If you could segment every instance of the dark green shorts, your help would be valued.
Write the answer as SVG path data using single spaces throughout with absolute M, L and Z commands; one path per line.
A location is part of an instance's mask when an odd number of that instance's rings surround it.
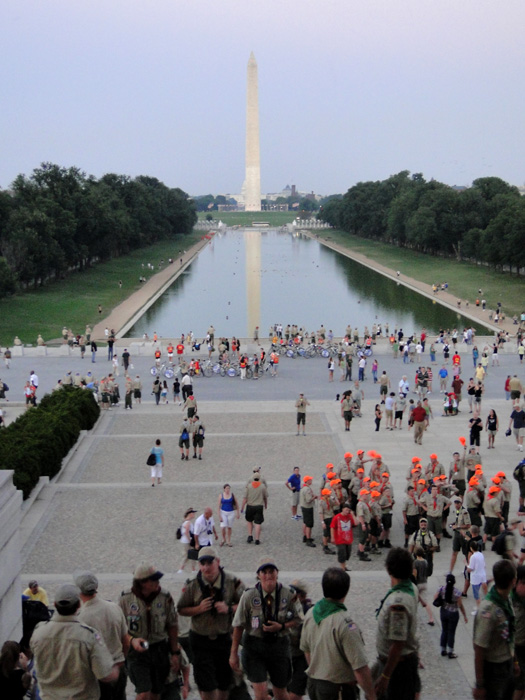
M 164 641 L 150 645 L 149 649 L 143 652 L 130 651 L 126 660 L 126 666 L 128 670 L 130 678 L 135 688 L 137 694 L 149 692 L 160 695 L 170 671 L 170 661 L 168 643 Z
M 288 637 L 281 637 L 273 641 L 266 641 L 243 634 L 242 664 L 250 683 L 262 683 L 267 681 L 268 675 L 273 686 L 277 688 L 286 688 L 292 679 L 292 670 L 290 646 Z

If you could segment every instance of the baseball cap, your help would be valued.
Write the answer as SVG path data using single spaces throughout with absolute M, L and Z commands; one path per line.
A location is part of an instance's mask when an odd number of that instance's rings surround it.
M 489 493 L 494 494 L 494 493 L 498 493 L 502 490 L 499 487 L 495 486 L 491 486 L 489 489 Z
M 198 553 L 198 561 L 202 563 L 206 559 L 213 560 L 217 558 L 217 554 L 215 549 L 211 546 L 207 546 L 200 549 Z
M 191 507 L 185 511 L 184 517 L 186 517 L 190 514 L 192 513 L 196 513 L 197 511 Z
M 433 453 L 428 457 L 431 459 L 437 459 L 437 455 L 434 453 Z
M 335 486 L 341 483 L 342 483 L 340 479 L 333 479 L 330 483 L 331 486 Z
M 133 575 L 133 578 L 139 581 L 144 580 L 159 580 L 164 574 L 161 572 L 152 564 L 143 562 L 136 569 Z
M 361 467 L 357 469 L 356 472 L 357 473 L 364 473 L 364 468 Z
M 75 585 L 71 584 L 62 584 L 58 589 L 55 594 L 55 603 L 58 605 L 66 606 L 74 604 L 80 602 L 80 592 L 79 588 Z
M 499 471 L 496 475 L 496 477 L 502 478 L 506 478 L 506 476 L 505 472 Z
M 262 570 L 266 568 L 272 568 L 278 571 L 278 568 L 276 564 L 274 559 L 270 557 L 264 557 L 259 560 L 256 571 L 258 573 Z
M 425 522 L 427 523 L 428 521 L 426 517 L 421 517 L 419 520 L 420 524 L 421 522 Z
M 98 588 L 98 580 L 94 574 L 88 571 L 78 572 L 74 577 L 74 581 L 75 585 L 79 588 L 80 592 L 85 595 L 91 595 L 97 592 Z
M 307 594 L 308 592 L 308 586 L 306 582 L 304 580 L 300 579 L 294 579 L 289 586 L 296 590 L 296 592 L 301 593 Z
M 347 452 L 344 454 L 344 458 L 352 458 L 353 456 L 353 454 L 349 452 Z
M 412 459 L 412 463 L 420 463 L 421 461 L 419 457 L 415 456 Z
M 324 495 L 322 496 L 328 495 L 332 493 L 332 491 L 331 489 L 326 488 L 321 490 L 321 495 Z
M 426 480 L 424 479 L 419 479 L 417 483 L 420 484 L 426 484 Z
M 333 479 L 336 475 L 336 473 L 332 471 L 331 471 L 326 474 L 326 478 L 329 480 Z
M 303 483 L 305 483 L 309 481 L 311 481 L 314 479 L 311 476 L 307 475 L 303 478 Z
M 379 498 L 381 495 L 382 494 L 378 491 L 375 490 L 371 491 L 371 496 L 375 498 Z
M 370 492 L 366 489 L 361 489 L 361 491 L 359 493 L 360 496 L 367 495 L 369 495 Z
M 334 467 L 333 463 L 327 463 L 326 468 L 326 470 L 330 471 L 333 470 Z
M 453 500 L 455 502 L 462 502 L 462 500 L 461 496 L 457 495 L 456 495 Z
M 364 454 L 364 450 L 360 449 L 358 451 L 357 449 L 357 454 L 360 455 L 360 454 Z

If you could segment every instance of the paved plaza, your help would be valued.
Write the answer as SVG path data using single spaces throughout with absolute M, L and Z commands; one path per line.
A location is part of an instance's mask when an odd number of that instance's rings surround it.
M 254 465 L 259 465 L 269 487 L 269 504 L 259 546 L 247 544 L 243 515 L 233 528 L 232 548 L 219 548 L 221 563 L 252 585 L 257 561 L 264 553 L 276 558 L 284 583 L 299 576 L 311 584 L 311 598 L 321 598 L 320 581 L 323 569 L 336 562 L 322 552 L 318 517 L 315 528 L 316 549 L 302 545 L 301 523 L 290 519 L 290 494 L 284 485 L 294 466 L 313 476 L 315 487 L 327 462 L 339 463 L 345 451 L 376 450 L 390 467 L 396 501 L 391 541 L 396 545 L 404 544 L 401 513 L 406 471 L 414 454 L 426 464 L 433 451 L 448 469 L 451 453 L 460 447 L 458 437 L 468 435 L 468 407 L 465 400 L 457 417 L 442 417 L 437 380 L 431 398 L 434 417 L 420 447 L 415 445 L 411 431 L 389 431 L 374 432 L 373 407 L 379 400 L 379 388 L 370 377 L 364 382 L 363 418 L 353 420 L 350 433 L 345 432 L 336 395 L 350 385 L 337 380 L 329 384 L 325 359 L 282 359 L 278 377 L 253 381 L 216 377 L 195 379 L 194 386 L 200 416 L 207 428 L 202 460 L 181 461 L 178 445 L 181 408 L 173 403 L 156 406 L 149 392 L 151 357 L 135 357 L 133 374 L 141 374 L 145 387 L 143 403 L 126 412 L 122 406 L 103 414 L 95 429 L 81 440 L 73 457 L 45 491 L 46 506 L 24 533 L 22 583 L 36 577 L 52 597 L 57 585 L 70 579 L 73 570 L 90 568 L 99 576 L 101 595 L 114 600 L 131 581 L 131 573 L 139 560 L 150 559 L 166 574 L 162 582 L 177 598 L 186 576 L 177 574 L 181 551 L 174 535 L 186 508 L 211 506 L 218 524 L 218 498 L 224 483 L 229 482 L 239 500 Z M 470 697 L 473 678 L 472 621 L 473 598 L 464 599 L 469 625 L 459 622 L 456 641 L 457 661 L 439 656 L 439 613 L 435 628 L 428 627 L 426 612 L 420 607 L 420 628 L 423 698 L 437 700 L 450 695 L 460 700 Z M 501 354 L 501 367 L 489 368 L 482 414 L 483 420 L 493 407 L 501 420 L 495 450 L 488 451 L 486 434 L 482 434 L 481 460 L 488 479 L 501 468 L 510 476 L 519 459 L 514 440 L 504 436 L 511 408 L 502 388 L 507 374 L 524 375 L 516 353 Z M 350 562 L 352 584 L 347 604 L 364 633 L 370 661 L 375 658 L 375 609 L 390 586 L 381 555 L 360 563 L 354 553 Z M 12 400 L 18 396 L 31 369 L 37 370 L 43 389 L 50 389 L 65 371 L 94 371 L 98 378 L 111 370 L 102 350 L 95 365 L 87 358 L 15 358 L 11 370 L 0 373 L 10 383 Z M 407 374 L 412 385 L 416 366 L 392 358 L 385 346 L 378 348 L 379 371 L 386 370 L 395 388 L 402 374 Z M 157 437 L 166 451 L 163 484 L 152 489 L 146 458 Z M 429 580 L 429 593 L 433 595 L 449 570 L 451 540 L 445 540 L 441 553 L 435 556 L 434 576 Z M 306 437 L 296 437 L 294 401 L 301 390 L 309 400 Z M 463 379 L 468 381 L 471 366 L 470 349 L 462 345 Z M 511 512 L 517 511 L 517 485 L 514 481 Z M 462 563 L 458 560 L 454 571 L 462 587 Z M 496 555 L 486 552 L 487 565 L 490 569 Z M 9 419 L 19 411 L 8 404 Z

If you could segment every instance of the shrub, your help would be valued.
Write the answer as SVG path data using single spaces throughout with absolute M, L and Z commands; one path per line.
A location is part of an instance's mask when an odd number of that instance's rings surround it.
M 23 496 L 26 500 L 41 476 L 53 477 L 60 471 L 63 460 L 78 439 L 81 430 L 91 430 L 100 414 L 100 410 L 90 391 L 65 386 L 61 390 L 45 395 L 37 408 L 32 408 L 27 411 L 14 422 L 0 432 L 0 469 L 12 469 L 15 473 L 13 479 L 14 485 L 23 492 Z

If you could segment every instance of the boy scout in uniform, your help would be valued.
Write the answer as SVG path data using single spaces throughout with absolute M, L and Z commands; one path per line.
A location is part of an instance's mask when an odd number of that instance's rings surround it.
M 454 531 L 453 543 L 452 544 L 453 549 L 450 566 L 450 572 L 452 573 L 459 552 L 465 550 L 466 546 L 465 534 L 467 533 L 471 525 L 471 522 L 469 514 L 467 510 L 463 505 L 462 498 L 460 495 L 455 495 L 453 499 L 455 506 L 453 513 L 455 517 L 455 521 L 452 527 Z
M 449 471 L 448 476 L 450 483 L 454 485 L 462 496 L 465 492 L 466 488 L 465 459 L 465 455 L 462 457 L 459 456 L 459 452 L 454 452 L 452 456 L 452 460 Z
M 445 506 L 450 504 L 450 500 L 438 492 L 438 488 L 436 484 L 432 485 L 430 494 L 426 493 L 421 496 L 420 502 L 427 516 L 430 531 L 434 533 L 438 542 L 438 547 L 437 551 L 440 551 L 440 540 L 443 533 L 443 513 Z
M 159 581 L 163 574 L 150 564 L 143 563 L 133 573 L 133 584 L 130 590 L 122 592 L 119 604 L 125 615 L 131 640 L 131 648 L 126 660 L 129 676 L 135 687 L 138 700 L 158 700 L 170 671 L 178 672 L 180 663 L 180 648 L 178 642 L 178 631 L 177 614 L 174 602 L 170 593 L 161 589 Z
M 371 561 L 365 551 L 365 546 L 367 542 L 369 534 L 369 525 L 371 518 L 371 511 L 368 503 L 369 495 L 369 491 L 366 489 L 362 489 L 359 493 L 359 498 L 356 509 L 356 517 L 358 521 L 358 529 L 357 533 L 358 545 L 358 553 L 360 561 Z
M 230 659 L 230 664 L 235 674 L 240 674 L 239 647 L 242 638 L 242 664 L 247 676 L 253 687 L 256 700 L 267 700 L 267 679 L 269 675 L 276 700 L 288 700 L 287 686 L 291 679 L 291 659 L 290 644 L 287 630 L 303 621 L 303 612 L 293 590 L 287 586 L 278 583 L 278 569 L 273 559 L 266 557 L 259 562 L 257 570 L 258 582 L 254 588 L 246 589 L 241 598 L 233 622 L 233 635 Z
M 349 452 L 345 452 L 343 460 L 339 466 L 336 473 L 339 479 L 341 479 L 342 485 L 344 489 L 348 491 L 351 481 L 355 475 L 354 466 L 353 468 L 352 461 L 353 455 Z
M 202 696 L 208 699 L 212 696 L 217 700 L 226 700 L 233 679 L 229 662 L 231 643 L 231 627 L 232 619 L 244 589 L 243 583 L 231 573 L 224 571 L 213 547 L 204 547 L 199 552 L 199 572 L 195 578 L 186 581 L 177 605 L 179 615 L 191 617 L 190 642 L 192 651 L 195 682 Z
M 35 669 L 43 698 L 47 698 L 69 700 L 73 697 L 81 697 L 85 700 L 98 700 L 100 696 L 99 680 L 105 683 L 116 681 L 119 673 L 118 665 L 114 665 L 112 657 L 96 629 L 82 623 L 77 619 L 76 614 L 80 606 L 80 590 L 72 584 L 64 584 L 58 590 L 55 596 L 56 613 L 51 620 L 39 623 L 34 630 L 30 643 L 35 661 Z
M 516 568 L 510 561 L 500 560 L 493 565 L 494 585 L 480 605 L 474 621 L 474 631 L 473 636 L 475 675 L 476 679 L 473 697 L 479 700 L 511 700 L 514 686 L 513 678 L 519 671 L 519 664 L 514 659 L 515 621 L 515 613 L 509 597 L 516 581 Z
M 314 525 L 314 505 L 317 497 L 314 493 L 311 487 L 313 481 L 313 477 L 306 475 L 303 480 L 303 485 L 300 491 L 300 504 L 303 521 L 303 542 L 309 547 L 314 547 L 316 546 L 311 535 L 311 531 Z
M 301 639 L 301 648 L 305 653 L 308 663 L 308 694 L 311 700 L 338 700 L 340 691 L 347 700 L 358 698 L 357 683 L 364 689 L 366 700 L 372 700 L 376 697 L 361 632 L 353 621 L 344 604 L 350 585 L 350 578 L 346 572 L 338 568 L 329 568 L 323 573 L 322 584 L 324 598 L 306 613 Z
M 385 700 L 414 699 L 421 689 L 421 685 L 418 673 L 417 611 L 418 601 L 418 591 L 416 586 L 410 579 L 413 569 L 413 558 L 404 548 L 392 548 L 386 557 L 386 566 L 391 582 L 391 588 L 383 599 L 376 613 L 378 628 L 376 642 L 378 661 L 375 671 L 377 695 Z

